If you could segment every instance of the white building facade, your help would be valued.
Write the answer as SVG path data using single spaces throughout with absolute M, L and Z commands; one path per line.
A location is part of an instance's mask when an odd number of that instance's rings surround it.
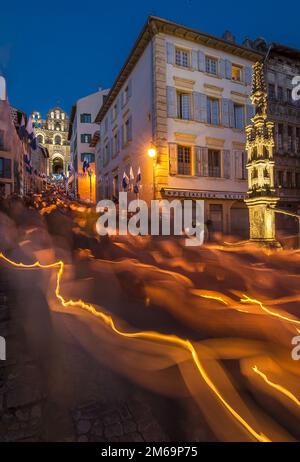
M 76 103 L 72 108 L 70 120 L 70 124 L 68 138 L 70 142 L 71 158 L 71 162 L 75 171 L 76 183 L 74 187 L 77 197 L 83 200 L 95 202 L 95 191 L 96 187 L 95 168 L 95 148 L 91 144 L 94 133 L 99 129 L 98 125 L 94 123 L 95 118 L 99 109 L 102 105 L 105 97 L 109 90 L 100 90 L 96 92 L 80 99 Z M 90 178 L 87 172 L 85 174 L 82 168 L 85 158 L 89 162 L 92 175 Z
M 136 177 L 139 167 L 141 171 L 141 185 L 139 189 L 139 197 L 149 202 L 152 198 L 183 199 L 204 199 L 206 220 L 211 220 L 214 231 L 242 234 L 248 229 L 248 212 L 243 201 L 247 192 L 245 138 L 244 128 L 254 113 L 249 98 L 251 91 L 252 64 L 262 56 L 234 43 L 207 35 L 158 18 L 149 18 L 136 44 L 112 88 L 96 119 L 100 126 L 100 138 L 97 145 L 97 168 L 101 182 L 98 189 L 98 198 L 113 198 L 121 188 L 124 171 L 130 179 L 130 171 Z M 148 147 L 155 147 L 157 154 L 154 160 L 147 155 Z M 133 187 L 136 179 L 131 180 Z

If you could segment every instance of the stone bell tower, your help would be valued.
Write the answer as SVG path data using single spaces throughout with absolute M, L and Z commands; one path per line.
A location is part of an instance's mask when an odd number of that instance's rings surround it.
M 274 143 L 273 130 L 274 126 L 273 122 L 267 120 L 267 94 L 264 75 L 264 65 L 260 62 L 256 62 L 253 67 L 253 76 L 251 100 L 255 107 L 255 114 L 252 119 L 252 124 L 246 127 L 246 149 L 248 157 L 247 169 L 248 171 L 248 197 L 245 201 L 249 209 L 250 231 L 250 240 L 271 247 L 281 247 L 275 237 L 275 213 L 274 209 L 279 199 L 275 194 L 274 179 L 274 160 L 273 155 Z

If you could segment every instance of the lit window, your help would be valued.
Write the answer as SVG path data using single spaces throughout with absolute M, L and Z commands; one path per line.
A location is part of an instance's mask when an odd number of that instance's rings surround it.
M 176 47 L 175 56 L 175 62 L 177 66 L 186 67 L 186 68 L 190 67 L 190 55 L 189 51 L 183 49 L 177 48 Z
M 206 56 L 206 72 L 210 74 L 217 75 L 218 67 L 218 62 L 216 58 L 214 58 Z
M 234 64 L 232 66 L 232 80 L 240 82 L 242 81 L 242 67 Z
M 94 163 L 95 161 L 95 154 L 93 153 L 81 153 L 81 162 L 85 162 L 83 161 L 86 160 L 90 163 Z
M 178 174 L 187 175 L 191 175 L 191 149 L 190 147 L 182 146 L 179 145 L 177 148 L 177 156 L 178 170 Z

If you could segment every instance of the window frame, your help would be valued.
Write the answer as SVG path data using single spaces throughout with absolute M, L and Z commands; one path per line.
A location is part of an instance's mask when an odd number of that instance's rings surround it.
M 81 113 L 80 116 L 80 123 L 92 123 L 91 117 L 91 113 Z M 87 117 L 85 116 L 89 116 L 87 118 L 90 120 L 83 120 Z
M 210 125 L 216 126 L 220 126 L 221 117 L 220 116 L 220 99 L 216 97 L 207 96 L 207 123 Z M 209 111 L 209 104 L 212 102 L 216 102 L 218 107 L 217 116 L 217 123 L 215 123 L 211 120 L 213 120 L 213 113 L 212 106 L 211 106 Z
M 214 76 L 218 76 L 219 74 L 219 59 L 216 57 L 209 55 L 205 55 L 205 70 L 207 74 Z M 211 65 L 208 65 L 210 61 L 212 63 L 214 62 L 216 66 L 216 72 L 212 72 L 211 69 Z
M 80 137 L 80 140 L 82 144 L 90 144 L 92 139 L 92 135 L 88 133 L 82 133 Z M 83 140 L 86 139 L 83 137 L 88 137 L 88 141 Z
M 192 151 L 192 147 L 187 145 L 178 144 L 177 147 L 177 174 L 179 175 L 188 176 L 192 176 L 192 157 L 193 153 Z M 189 157 L 189 161 L 186 160 L 186 157 L 187 153 Z M 180 162 L 180 156 L 182 156 L 182 160 Z
M 188 49 L 180 46 L 175 46 L 175 51 L 174 62 L 176 66 L 186 69 L 190 69 L 191 67 L 191 50 Z M 186 54 L 186 66 L 184 63 L 183 54 Z M 177 56 L 179 56 L 179 62 L 177 62 Z
M 244 66 L 240 65 L 241 64 L 232 63 L 231 80 L 235 82 L 242 83 L 244 82 Z M 234 67 L 240 71 L 240 79 L 237 79 L 233 78 Z
M 207 153 L 208 176 L 208 177 L 213 178 L 222 178 L 222 151 L 219 149 L 212 148 L 208 148 Z M 210 159 L 212 156 L 212 154 L 217 154 L 216 159 L 218 156 L 218 166 L 210 165 Z M 217 172 L 218 174 L 215 173 Z

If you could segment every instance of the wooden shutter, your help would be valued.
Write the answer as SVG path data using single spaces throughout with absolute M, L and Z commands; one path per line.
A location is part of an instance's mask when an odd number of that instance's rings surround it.
M 175 48 L 173 44 L 174 43 L 168 42 L 166 44 L 166 51 L 167 59 L 167 63 L 172 64 L 174 64 L 175 50 Z
M 124 123 L 121 128 L 121 148 L 125 147 L 124 146 Z
M 226 78 L 226 64 L 224 59 L 220 59 L 220 77 L 222 78 Z
M 167 116 L 173 118 L 174 118 L 177 116 L 176 109 L 176 90 L 174 87 L 168 86 L 167 87 Z
M 238 179 L 242 179 L 243 177 L 242 164 L 243 160 L 242 155 L 242 151 L 237 150 L 237 151 L 234 152 L 235 168 L 235 178 Z
M 200 100 L 200 93 L 198 92 L 193 92 L 193 112 L 194 120 L 199 122 L 201 121 Z
M 245 69 L 245 81 L 246 85 L 251 85 L 252 81 L 252 67 L 250 66 L 246 66 Z
M 206 71 L 205 54 L 203 51 L 199 50 L 198 53 L 198 70 L 202 72 L 204 72 Z
M 200 121 L 206 123 L 207 123 L 207 95 L 203 94 L 204 93 L 199 93 L 200 112 Z
M 232 62 L 231 64 L 230 60 L 226 59 L 225 62 L 225 70 L 226 78 L 230 80 L 232 79 Z
M 195 173 L 197 176 L 201 176 L 201 150 L 199 146 L 195 146 L 194 148 L 195 158 Z
M 227 98 L 222 98 L 222 124 L 224 127 L 228 127 L 230 126 L 229 117 L 229 99 Z
M 194 70 L 198 70 L 198 54 L 196 50 L 192 50 L 191 57 L 192 55 L 192 67 Z
M 128 121 L 128 140 L 126 141 L 132 141 L 132 115 L 130 115 Z
M 177 144 L 175 143 L 169 143 L 169 171 L 170 175 L 176 175 L 178 172 L 177 150 Z
M 234 111 L 234 104 L 232 100 L 229 100 L 229 126 L 233 128 L 235 126 Z
M 229 179 L 231 176 L 231 161 L 230 157 L 231 153 L 230 150 L 223 150 L 223 177 L 227 179 Z
M 200 150 L 200 160 L 201 164 L 200 169 L 200 176 L 208 176 L 208 149 L 205 147 L 201 147 Z

